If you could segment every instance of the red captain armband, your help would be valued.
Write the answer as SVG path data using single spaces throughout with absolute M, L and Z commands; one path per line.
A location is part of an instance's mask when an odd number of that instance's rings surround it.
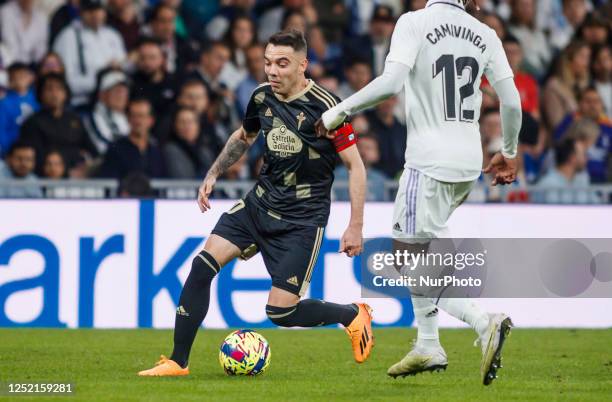
M 354 131 L 353 126 L 349 123 L 345 123 L 343 126 L 336 130 L 335 138 L 332 141 L 337 153 L 339 153 L 353 145 L 357 143 L 357 135 Z

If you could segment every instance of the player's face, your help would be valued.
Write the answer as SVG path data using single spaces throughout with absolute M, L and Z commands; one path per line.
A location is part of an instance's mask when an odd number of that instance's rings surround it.
M 299 79 L 303 77 L 307 67 L 307 62 L 305 52 L 297 52 L 292 48 L 288 46 L 277 46 L 270 44 L 266 47 L 265 54 L 265 72 L 273 91 L 278 94 L 285 96 L 290 95 L 291 91 L 297 86 Z

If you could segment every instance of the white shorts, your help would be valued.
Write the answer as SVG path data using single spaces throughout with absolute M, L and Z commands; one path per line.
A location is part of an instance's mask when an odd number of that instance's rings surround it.
M 476 181 L 452 183 L 438 181 L 414 169 L 410 168 L 405 170 L 400 179 L 398 191 L 395 202 L 393 220 L 393 237 L 397 239 L 413 240 L 417 243 L 423 243 L 430 239 L 446 237 L 447 222 L 454 210 L 465 201 Z

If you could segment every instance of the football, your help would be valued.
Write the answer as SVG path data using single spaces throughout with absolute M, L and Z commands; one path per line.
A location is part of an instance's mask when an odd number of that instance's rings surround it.
M 220 347 L 219 356 L 219 361 L 223 369 L 227 375 L 234 376 L 240 375 L 251 376 L 259 375 L 265 371 L 270 364 L 271 356 L 271 349 L 266 339 L 258 333 L 249 329 L 245 329 L 232 332 L 224 339 Z

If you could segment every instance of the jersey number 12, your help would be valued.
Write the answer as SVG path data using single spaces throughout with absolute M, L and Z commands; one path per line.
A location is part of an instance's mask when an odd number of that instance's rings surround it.
M 440 57 L 433 65 L 433 79 L 442 73 L 443 79 L 443 90 L 445 119 L 452 121 L 457 120 L 457 114 L 459 114 L 459 120 L 465 122 L 473 122 L 475 115 L 474 109 L 468 109 L 463 107 L 464 102 L 475 93 L 474 86 L 479 70 L 479 65 L 476 59 L 472 57 L 460 57 L 455 59 L 454 55 L 447 54 Z M 457 112 L 456 96 L 457 78 L 456 71 L 461 77 L 466 69 L 469 73 L 468 78 L 468 82 L 459 88 L 459 111 Z

